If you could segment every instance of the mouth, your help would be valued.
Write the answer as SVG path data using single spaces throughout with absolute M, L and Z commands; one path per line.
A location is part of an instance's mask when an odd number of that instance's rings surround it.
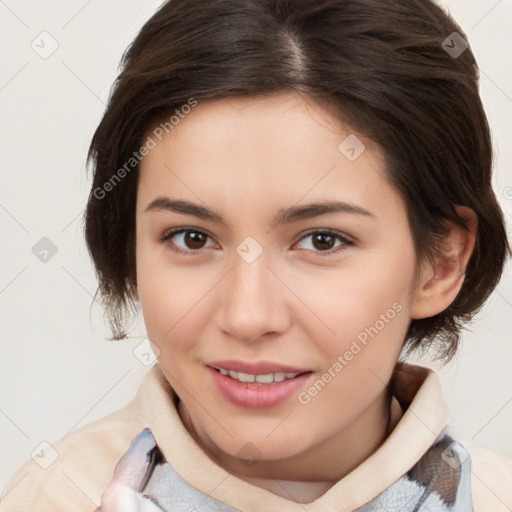
M 307 383 L 313 373 L 312 370 L 273 363 L 264 362 L 256 363 L 245 363 L 238 361 L 226 361 L 211 363 L 206 365 L 208 371 L 218 392 L 231 403 L 239 407 L 259 409 L 268 408 L 279 405 L 298 393 Z
M 223 368 L 217 368 L 211 367 L 216 371 L 225 376 L 242 383 L 253 383 L 265 385 L 281 382 L 292 379 L 307 373 L 311 373 L 310 371 L 302 372 L 280 372 L 261 374 L 252 374 L 230 370 Z

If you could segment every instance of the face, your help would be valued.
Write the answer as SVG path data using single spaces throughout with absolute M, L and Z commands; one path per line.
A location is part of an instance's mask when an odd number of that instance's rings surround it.
M 385 178 L 383 152 L 309 100 L 294 94 L 284 94 L 262 99 L 225 99 L 197 104 L 166 136 L 153 147 L 141 163 L 136 212 L 137 291 L 150 341 L 159 349 L 159 364 L 181 400 L 180 415 L 196 439 L 215 459 L 235 463 L 252 449 L 258 458 L 282 465 L 335 445 L 356 424 L 363 433 L 376 409 L 381 410 L 383 397 L 410 322 L 415 288 L 416 257 L 403 201 Z

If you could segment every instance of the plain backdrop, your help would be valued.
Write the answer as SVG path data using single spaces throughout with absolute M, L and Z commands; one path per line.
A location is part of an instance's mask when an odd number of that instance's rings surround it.
M 42 442 L 55 442 L 72 430 L 124 406 L 133 396 L 149 366 L 139 358 L 137 348 L 145 338 L 143 326 L 139 326 L 132 338 L 119 342 L 106 341 L 107 330 L 99 307 L 90 308 L 96 285 L 93 269 L 84 244 L 81 219 L 90 183 L 85 167 L 85 157 L 90 139 L 103 111 L 123 51 L 161 2 L 153 0 L 54 0 L 45 3 L 34 0 L 1 0 L 0 5 L 0 226 L 1 232 L 0 279 L 0 490 L 16 470 Z M 454 362 L 438 370 L 451 411 L 451 429 L 459 440 L 468 440 L 512 457 L 512 276 L 510 264 L 499 286 L 464 337 L 462 350 Z M 467 34 L 481 70 L 481 92 L 496 144 L 495 189 L 506 215 L 510 235 L 512 223 L 512 145 L 509 138 L 512 128 L 512 0 L 447 0 L 443 2 Z M 420 363 L 433 366 L 426 359 Z

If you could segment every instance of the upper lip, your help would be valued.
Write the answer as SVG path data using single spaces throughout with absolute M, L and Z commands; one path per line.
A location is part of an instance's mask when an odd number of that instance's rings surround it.
M 223 368 L 224 369 L 254 375 L 264 375 L 274 373 L 303 373 L 311 371 L 310 369 L 286 365 L 279 363 L 268 361 L 250 362 L 246 362 L 238 360 L 224 360 L 222 361 L 214 361 L 206 364 L 208 366 L 217 369 Z

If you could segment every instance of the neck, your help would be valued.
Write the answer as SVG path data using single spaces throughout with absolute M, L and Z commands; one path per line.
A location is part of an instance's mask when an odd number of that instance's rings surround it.
M 206 440 L 199 438 L 182 403 L 178 407 L 183 422 L 196 441 L 217 464 L 239 478 L 287 499 L 301 503 L 308 503 L 315 500 L 374 453 L 385 440 L 394 426 L 396 418 L 391 416 L 391 406 L 392 396 L 386 388 L 358 417 L 343 429 L 305 451 L 283 460 L 262 460 L 250 467 L 238 459 L 220 451 Z

